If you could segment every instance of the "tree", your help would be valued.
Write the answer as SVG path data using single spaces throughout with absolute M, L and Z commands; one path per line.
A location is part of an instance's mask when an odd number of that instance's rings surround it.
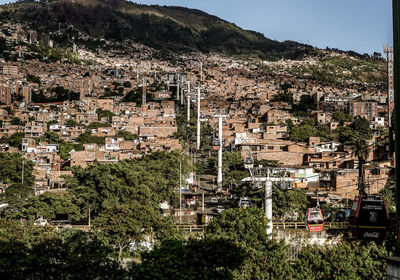
M 50 144 L 59 144 L 61 141 L 60 137 L 56 132 L 50 131 L 48 131 L 43 135 L 42 140 Z
M 20 221 L 16 221 L 0 219 L 0 279 L 44 279 L 83 279 L 124 279 L 124 273 L 122 269 L 115 259 L 111 258 L 112 249 L 106 246 L 92 234 L 76 230 L 68 229 L 57 231 L 49 227 L 42 227 L 32 226 L 28 224 L 22 225 Z
M 123 139 L 130 141 L 128 140 L 133 140 L 138 139 L 138 135 L 134 134 L 131 133 L 131 132 L 124 130 L 119 130 L 116 135 L 116 137 L 120 137 L 125 138 Z
M 298 142 L 303 141 L 303 142 L 307 140 L 309 137 L 314 136 L 317 134 L 316 128 L 310 125 L 306 124 L 305 125 L 295 126 L 291 131 L 289 138 L 290 140 Z
M 78 123 L 76 123 L 76 121 L 72 119 L 68 119 L 65 123 L 65 125 L 70 127 L 73 126 L 73 127 L 78 125 Z
M 350 114 L 346 114 L 342 112 L 338 111 L 335 111 L 333 115 L 333 119 L 343 124 L 345 122 L 353 122 L 353 116 Z
M 312 96 L 308 95 L 302 95 L 298 104 L 293 105 L 293 112 L 296 114 L 303 113 L 307 113 L 311 110 L 315 109 L 316 108 L 314 100 Z
M 13 183 L 7 188 L 5 192 L 2 196 L 2 200 L 3 202 L 8 204 L 7 208 L 8 216 L 18 216 L 18 215 L 21 210 L 23 206 L 30 197 L 34 196 L 34 190 L 32 187 L 25 184 L 19 183 Z
M 118 204 L 101 213 L 94 221 L 94 230 L 96 230 L 98 237 L 106 243 L 104 244 L 115 246 L 118 250 L 118 260 L 121 260 L 123 252 L 131 245 L 135 245 L 138 249 L 146 239 L 148 235 L 153 235 L 157 238 L 158 231 L 153 230 L 156 225 L 168 225 L 168 223 L 160 223 L 158 222 L 166 218 L 161 217 L 160 212 L 155 210 L 151 205 L 147 205 L 136 200 L 133 200 L 123 204 Z M 166 227 L 169 230 L 173 229 L 172 221 L 169 221 L 169 226 Z M 161 227 L 156 227 L 156 228 L 161 231 L 165 229 Z
M 276 242 L 269 239 L 266 233 L 267 227 L 267 222 L 262 210 L 252 206 L 251 208 L 243 209 L 234 208 L 223 211 L 219 216 L 214 218 L 206 229 L 206 240 L 221 240 L 231 243 L 241 249 L 241 255 L 247 256 L 243 260 L 242 264 L 235 267 L 233 273 L 236 279 L 282 279 L 283 274 L 288 279 L 293 279 L 289 276 L 292 274 L 290 265 L 287 261 L 286 248 L 283 242 Z
M 32 75 L 28 73 L 27 72 L 26 80 L 27 78 L 27 82 L 29 82 L 36 83 L 40 85 L 41 82 L 39 77 L 37 76 Z
M 107 123 L 94 122 L 90 123 L 86 128 L 89 129 L 95 129 L 103 127 L 112 127 L 111 125 Z
M 322 141 L 330 141 L 334 139 L 335 139 L 336 136 L 332 134 L 330 129 L 328 125 L 326 124 L 319 124 L 317 128 L 317 135 L 320 137 Z
M 105 145 L 105 137 L 103 137 L 93 136 L 89 130 L 86 131 L 78 136 L 76 140 L 78 142 L 81 144 L 90 144 L 94 143 L 100 145 Z
M 97 108 L 99 109 L 96 109 L 96 112 L 98 116 L 98 120 L 101 120 L 101 118 L 106 117 L 110 123 L 111 121 L 113 116 L 114 116 L 116 115 L 112 112 L 108 110 L 102 110 L 101 108 Z
M 248 171 L 244 167 L 244 162 L 240 153 L 236 152 L 224 151 L 223 154 L 223 161 L 222 159 L 223 167 L 223 173 L 225 176 L 225 181 L 235 180 L 239 180 L 249 176 Z M 217 157 L 213 156 L 208 159 L 208 164 L 210 169 L 214 172 L 216 172 L 218 163 Z
M 304 214 L 307 208 L 308 202 L 305 190 L 299 189 L 295 189 L 283 191 L 278 186 L 273 186 L 273 193 L 272 197 L 273 203 L 273 215 L 277 220 L 281 220 L 288 221 L 286 220 L 299 221 L 304 221 Z
M 347 126 L 343 126 L 341 127 L 340 127 L 336 130 L 339 136 L 338 137 L 339 142 L 343 143 L 341 144 L 346 144 L 350 143 L 359 136 L 357 134 L 351 127 Z
M 83 149 L 83 145 L 80 143 L 70 143 L 63 141 L 60 145 L 59 147 L 60 151 L 60 155 L 62 159 L 67 160 L 69 157 L 69 153 L 73 150 L 78 151 L 82 151 Z
M 28 219 L 35 219 L 39 217 L 42 217 L 48 220 L 80 220 L 82 216 L 77 205 L 73 196 L 69 193 L 65 194 L 59 194 L 47 192 L 40 195 L 32 197 L 25 203 L 23 208 L 21 211 L 21 216 Z
M 388 180 L 385 186 L 386 187 L 379 192 L 383 195 L 386 205 L 388 209 L 389 213 L 395 213 L 396 206 L 395 205 L 395 196 L 396 186 L 394 181 L 390 180 Z
M 229 241 L 220 239 L 216 240 L 202 240 L 190 239 L 186 241 L 179 239 L 169 239 L 157 246 L 151 251 L 142 253 L 141 263 L 135 263 L 132 267 L 129 272 L 130 279 L 146 280 L 159 279 L 189 279 L 193 280 L 208 279 L 234 279 L 234 272 L 243 262 L 247 255 L 241 248 Z
M 131 88 L 132 86 L 130 81 L 125 81 L 123 84 L 124 87 L 127 88 Z
M 374 52 L 372 55 L 372 58 L 375 59 L 382 59 L 382 54 L 378 52 Z
M 261 249 L 265 248 L 268 238 L 267 231 L 268 226 L 262 209 L 255 207 L 251 207 L 246 209 L 235 208 L 231 208 L 224 211 L 210 222 L 206 229 L 206 238 L 214 239 L 223 238 L 224 240 L 228 240 L 239 246 L 248 247 L 261 250 Z
M 28 161 L 23 158 L 20 154 L 16 153 L 0 153 L 0 182 L 4 184 L 22 183 L 22 170 L 23 172 L 24 183 L 28 185 L 28 186 L 32 186 L 34 182 L 33 168 L 34 164 L 32 161 Z
M 353 129 L 358 133 L 360 139 L 369 140 L 371 139 L 373 134 L 371 129 L 370 127 L 370 123 L 367 119 L 358 116 L 358 117 L 355 118 L 353 122 L 350 126 Z
M 289 104 L 293 104 L 293 95 L 292 93 L 282 92 L 277 93 L 279 94 L 274 95 L 272 99 L 270 100 L 273 102 L 285 102 Z
M 339 141 L 342 143 L 351 147 L 354 154 L 357 156 L 359 164 L 358 165 L 360 182 L 359 180 L 359 188 L 361 192 L 364 192 L 363 175 L 362 171 L 363 165 L 368 157 L 370 149 L 367 141 L 372 138 L 372 131 L 367 120 L 361 117 L 357 117 L 349 127 L 343 127 L 339 128 Z
M 9 106 L 5 106 L 7 107 L 3 107 L 2 109 L 6 110 L 9 116 L 10 116 L 14 115 L 15 111 Z
M 353 279 L 357 280 L 368 279 L 386 279 L 386 272 L 385 265 L 388 252 L 383 245 L 378 246 L 373 242 L 363 244 L 356 242 L 351 243 L 343 242 L 330 247 L 307 246 L 301 250 L 296 262 L 294 264 L 295 273 L 293 278 L 298 279 L 322 280 L 327 278 L 334 279 Z
M 96 162 L 84 169 L 80 167 L 73 167 L 72 170 L 74 177 L 67 178 L 66 183 L 71 193 L 76 197 L 83 212 L 94 218 L 110 208 L 127 203 L 133 200 L 138 201 L 146 205 L 150 205 L 159 211 L 159 203 L 163 201 L 174 201 L 175 195 L 174 189 L 178 188 L 179 182 L 179 158 L 180 154 L 176 152 L 156 152 L 146 156 L 141 160 L 133 160 L 121 161 L 112 165 Z M 189 172 L 190 168 L 187 163 L 187 159 L 183 156 L 182 163 L 182 173 L 185 177 Z
M 18 117 L 14 117 L 11 121 L 10 124 L 13 125 L 19 125 L 17 126 L 25 125 L 25 123 L 21 121 Z
M 16 147 L 21 148 L 22 144 L 22 140 L 25 136 L 25 133 L 23 132 L 16 132 L 11 135 L 10 138 L 9 142 L 12 147 Z

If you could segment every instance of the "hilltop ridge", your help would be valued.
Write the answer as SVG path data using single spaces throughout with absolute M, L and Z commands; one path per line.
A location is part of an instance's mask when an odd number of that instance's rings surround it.
M 141 5 L 123 0 L 54 0 L 47 3 L 42 2 L 22 1 L 12 4 L 0 6 L 0 21 L 6 21 L 28 23 L 31 27 L 44 32 L 54 32 L 72 25 L 75 29 L 91 37 L 118 41 L 129 39 L 156 49 L 164 49 L 174 51 L 198 51 L 207 52 L 214 51 L 228 54 L 251 55 L 265 59 L 274 60 L 282 58 L 298 59 L 317 50 L 310 46 L 291 41 L 281 42 L 269 39 L 260 33 L 246 30 L 219 18 L 198 10 L 172 6 Z M 69 38 L 74 37 L 74 33 L 67 34 Z M 58 43 L 67 43 L 60 39 Z

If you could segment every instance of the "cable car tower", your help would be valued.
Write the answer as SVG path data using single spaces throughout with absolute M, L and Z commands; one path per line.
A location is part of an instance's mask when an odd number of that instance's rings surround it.
M 218 143 L 219 147 L 218 152 L 218 173 L 217 180 L 218 188 L 220 188 L 223 180 L 222 171 L 222 159 L 223 139 L 223 118 L 225 118 L 228 116 L 224 115 L 216 115 L 213 117 L 218 117 Z
M 285 182 L 292 182 L 295 180 L 287 175 L 287 168 L 281 167 L 269 167 L 271 166 L 264 167 L 262 166 L 254 167 L 254 160 L 253 163 L 245 163 L 246 167 L 247 166 L 251 176 L 246 178 L 242 179 L 242 182 L 251 182 L 253 185 L 253 189 L 262 189 L 264 184 L 265 189 L 264 200 L 264 207 L 265 215 L 268 220 L 267 234 L 271 235 L 273 227 L 272 218 L 272 183 L 274 182 L 278 184 L 281 184 Z

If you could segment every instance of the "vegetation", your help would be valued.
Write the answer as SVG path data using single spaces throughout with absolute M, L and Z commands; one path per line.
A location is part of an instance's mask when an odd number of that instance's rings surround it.
M 138 139 L 138 135 L 134 134 L 131 133 L 131 132 L 124 130 L 119 130 L 116 135 L 116 137 L 120 137 L 125 138 L 123 139 L 130 141 L 128 140 L 133 140 Z
M 132 86 L 131 82 L 129 81 L 125 81 L 123 84 L 124 88 L 131 88 Z
M 58 86 L 50 90 L 50 95 L 45 95 L 41 89 L 39 92 L 40 93 L 32 92 L 32 102 L 37 103 L 44 103 L 61 102 L 69 100 L 79 100 L 79 93 L 77 92 L 72 91 L 68 90 L 61 86 Z
M 34 165 L 32 161 L 26 161 L 20 154 L 16 153 L 0 153 L 0 183 L 7 184 L 14 184 L 22 182 L 22 170 L 24 166 L 24 183 L 29 185 L 33 185 L 34 180 L 33 171 L 33 167 Z
M 54 36 L 51 38 L 57 43 L 72 45 L 67 39 L 73 37 L 78 38 L 77 31 L 85 33 L 93 39 L 81 41 L 92 49 L 101 45 L 100 37 L 109 40 L 121 41 L 125 39 L 131 39 L 159 50 L 159 55 L 168 54 L 168 50 L 181 51 L 199 50 L 206 52 L 215 51 L 226 52 L 232 54 L 257 56 L 263 59 L 279 59 L 283 56 L 292 59 L 300 58 L 308 54 L 316 53 L 315 49 L 310 46 L 288 41 L 283 43 L 265 38 L 262 34 L 252 31 L 247 31 L 218 18 L 199 11 L 180 7 L 152 6 L 144 6 L 124 1 L 106 2 L 99 0 L 93 0 L 84 2 L 54 1 L 48 6 L 43 2 L 21 1 L 8 7 L 3 7 L 0 15 L 4 20 L 29 22 L 32 29 L 41 30 L 46 33 L 58 31 L 60 21 L 67 34 Z M 72 52 L 56 48 L 50 48 L 28 44 L 37 57 L 49 61 L 64 59 L 75 62 L 76 58 Z M 39 21 L 42 17 L 46 17 L 47 21 Z M 74 30 L 68 27 L 74 25 Z
M 340 86 L 347 85 L 355 85 L 365 90 L 368 87 L 375 87 L 381 89 L 387 88 L 386 78 L 387 74 L 386 64 L 385 60 L 377 58 L 367 58 L 354 53 L 346 55 L 342 53 L 341 54 L 331 55 L 328 51 L 326 55 L 316 59 L 316 64 L 299 64 L 285 70 L 299 77 L 311 79 L 324 84 L 336 85 Z
M 288 125 L 289 130 L 290 134 L 289 139 L 293 141 L 300 142 L 305 142 L 311 136 L 316 136 L 317 134 L 316 123 L 314 119 L 305 119 L 300 125 L 294 126 L 291 124 Z
M 104 245 L 94 236 L 85 234 L 84 232 L 72 230 L 62 230 L 57 232 L 50 228 L 46 227 L 37 227 L 29 225 L 21 225 L 21 222 L 4 219 L 0 219 L 0 278 L 5 279 L 95 279 L 101 278 L 120 279 L 122 276 L 120 264 L 110 257 L 112 249 Z
M 26 78 L 27 82 L 36 83 L 40 85 L 41 83 L 40 78 L 38 76 L 32 75 L 28 73 L 27 72 Z
M 96 109 L 96 112 L 98 116 L 98 120 L 101 120 L 101 118 L 106 117 L 110 123 L 112 121 L 112 117 L 116 115 L 112 112 L 108 110 L 102 110 L 101 108 L 97 108 L 99 109 Z
M 339 279 L 385 279 L 385 260 L 393 251 L 388 242 L 378 245 L 374 243 L 348 243 L 344 241 L 328 247 L 308 246 L 298 248 L 299 256 L 293 259 L 288 255 L 289 245 L 270 239 L 266 232 L 267 226 L 263 211 L 258 206 L 245 209 L 234 208 L 225 210 L 211 221 L 203 238 L 185 240 L 176 230 L 170 219 L 162 216 L 159 210 L 159 203 L 165 200 L 176 206 L 175 190 L 178 185 L 179 153 L 156 152 L 138 160 L 121 161 L 112 165 L 95 162 L 86 168 L 72 167 L 73 176 L 66 179 L 67 191 L 58 193 L 44 193 L 38 196 L 33 196 L 33 189 L 29 186 L 33 182 L 32 165 L 25 163 L 27 184 L 20 184 L 21 169 L 12 170 L 9 163 L 0 166 L 8 166 L 1 173 L 11 184 L 0 198 L 9 205 L 5 210 L 6 218 L 0 218 L 0 277 L 5 279 L 34 278 L 42 279 L 44 272 L 47 279 L 71 278 L 76 279 L 82 277 L 86 279 L 108 278 L 115 279 L 164 279 L 172 277 L 179 279 L 245 279 Z M 282 191 L 274 186 L 274 207 L 282 216 L 290 211 L 302 213 L 306 206 L 305 192 L 301 190 Z M 92 227 L 92 231 L 88 233 L 67 229 L 55 232 L 52 228 L 32 226 L 30 222 L 39 217 L 49 219 L 65 219 L 87 221 Z M 242 163 L 233 152 L 227 157 L 229 164 L 224 168 L 233 168 Z M 151 251 L 146 249 L 143 242 L 148 234 L 154 235 L 156 241 Z M 17 154 L 0 154 L 0 158 L 11 157 L 6 159 L 18 166 L 22 158 Z M 133 256 L 138 259 L 130 266 L 122 268 L 122 258 Z M 191 167 L 183 157 L 183 174 L 187 175 Z M 25 221 L 22 226 L 20 218 Z
M 86 129 L 95 129 L 103 127 L 112 127 L 111 124 L 107 123 L 95 122 L 90 123 L 87 127 L 86 125 Z
M 304 215 L 309 203 L 306 195 L 306 191 L 302 189 L 282 190 L 278 186 L 273 186 L 273 200 L 274 218 L 278 220 L 289 221 L 304 221 Z
M 22 144 L 22 139 L 25 138 L 25 133 L 23 132 L 16 132 L 11 135 L 8 141 L 10 145 L 10 146 L 14 147 L 21 148 Z
M 83 149 L 83 144 L 81 143 L 75 144 L 77 143 L 70 143 L 63 141 L 60 145 L 59 147 L 60 151 L 60 155 L 62 159 L 67 160 L 69 157 L 69 155 L 68 155 L 72 150 L 77 151 L 82 151 Z
M 124 102 L 132 102 L 136 103 L 137 106 L 141 106 L 142 104 L 142 87 L 138 87 L 138 88 L 134 90 L 130 90 L 124 97 L 122 100 Z M 146 101 L 149 102 L 153 102 L 154 100 L 153 94 L 149 93 L 147 93 L 146 97 Z
M 89 130 L 86 131 L 78 136 L 76 140 L 78 143 L 83 144 L 89 144 L 94 143 L 100 145 L 105 145 L 105 137 L 93 136 Z
M 14 117 L 11 121 L 10 124 L 12 125 L 16 125 L 21 126 L 25 125 L 25 123 L 21 121 L 18 117 Z

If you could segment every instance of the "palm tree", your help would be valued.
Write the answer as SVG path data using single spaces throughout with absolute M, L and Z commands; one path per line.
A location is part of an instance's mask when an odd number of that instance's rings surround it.
M 365 189 L 363 173 L 363 165 L 368 157 L 369 155 L 369 146 L 366 140 L 360 137 L 357 137 L 353 139 L 347 144 L 351 146 L 354 153 L 357 156 L 358 160 L 358 168 L 359 172 L 358 189 L 360 193 L 360 194 L 364 195 L 365 193 Z

